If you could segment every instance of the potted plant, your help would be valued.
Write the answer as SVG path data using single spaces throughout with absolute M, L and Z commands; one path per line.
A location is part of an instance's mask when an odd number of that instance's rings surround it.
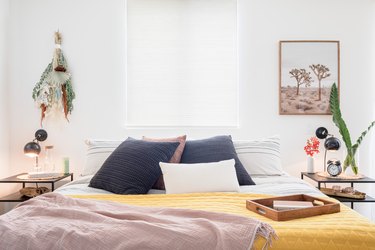
M 343 166 L 343 172 L 350 166 L 354 174 L 357 175 L 358 173 L 358 167 L 355 158 L 359 146 L 363 140 L 366 135 L 371 129 L 375 125 L 375 121 L 371 122 L 367 129 L 363 132 L 361 134 L 354 144 L 352 144 L 351 136 L 344 120 L 343 120 L 340 108 L 338 92 L 335 82 L 332 86 L 330 96 L 330 107 L 332 114 L 334 124 L 337 126 L 344 142 L 347 150 L 347 155 L 344 161 Z

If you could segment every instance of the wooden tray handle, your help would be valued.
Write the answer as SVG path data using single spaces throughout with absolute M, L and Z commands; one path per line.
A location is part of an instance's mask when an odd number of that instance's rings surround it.
M 256 207 L 256 210 L 259 214 L 264 215 L 266 214 L 266 211 L 263 209 L 259 207 Z

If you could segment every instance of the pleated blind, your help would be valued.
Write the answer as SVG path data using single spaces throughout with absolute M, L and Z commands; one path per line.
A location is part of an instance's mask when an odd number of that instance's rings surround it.
M 127 0 L 127 68 L 126 99 L 126 125 L 132 127 L 168 127 L 221 126 L 238 126 L 238 94 L 237 71 L 237 53 L 236 0 Z

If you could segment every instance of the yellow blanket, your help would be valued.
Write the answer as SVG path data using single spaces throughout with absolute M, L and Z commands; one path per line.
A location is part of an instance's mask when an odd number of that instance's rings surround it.
M 245 204 L 247 199 L 255 199 L 269 197 L 265 195 L 249 194 L 217 193 L 200 193 L 198 194 L 159 195 L 70 195 L 71 197 L 119 202 L 133 205 L 198 209 L 202 210 L 228 213 L 251 217 L 267 222 L 276 230 L 279 239 L 273 242 L 272 249 L 286 249 L 290 250 L 295 249 L 301 250 L 314 249 L 335 249 L 339 250 L 348 249 L 354 250 L 375 249 L 375 224 L 371 223 L 365 218 L 356 212 L 341 204 L 341 212 L 333 214 L 317 216 L 312 217 L 281 222 L 277 222 L 247 210 Z M 256 244 L 256 249 L 261 249 L 265 241 L 262 239 L 257 239 Z

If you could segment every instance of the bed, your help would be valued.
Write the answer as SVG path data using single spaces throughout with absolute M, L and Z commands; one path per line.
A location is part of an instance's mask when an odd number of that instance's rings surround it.
M 282 170 L 279 152 L 279 141 L 274 138 L 259 141 L 245 142 L 234 142 L 236 153 L 251 176 L 256 185 L 240 185 L 238 192 L 204 192 L 169 194 L 165 190 L 151 189 L 146 194 L 128 195 L 115 194 L 102 189 L 90 187 L 90 184 L 102 164 L 119 144 L 119 142 L 90 141 L 87 161 L 83 174 L 80 178 L 57 189 L 53 198 L 62 199 L 67 196 L 71 204 L 78 202 L 90 202 L 90 206 L 95 208 L 100 205 L 105 207 L 109 204 L 122 204 L 134 209 L 158 214 L 160 209 L 172 209 L 184 211 L 208 212 L 223 217 L 231 215 L 247 223 L 246 219 L 259 221 L 262 225 L 270 225 L 277 234 L 277 239 L 271 243 L 269 234 L 264 234 L 268 237 L 256 237 L 252 246 L 256 249 L 267 247 L 271 249 L 375 249 L 375 225 L 353 210 L 340 203 L 340 213 L 312 217 L 282 222 L 273 221 L 246 209 L 246 200 L 275 196 L 297 194 L 306 194 L 333 200 L 327 197 L 314 187 L 300 179 L 290 176 Z M 235 247 L 233 241 L 231 247 L 220 245 L 200 245 L 195 249 L 248 249 L 245 243 L 245 248 Z M 62 210 L 57 201 L 41 205 L 49 212 L 56 216 L 56 211 Z M 214 234 L 209 242 L 226 243 L 219 236 L 220 225 L 214 230 L 207 230 Z M 239 235 L 231 235 L 225 239 L 232 240 L 236 243 L 248 240 L 240 231 Z M 100 211 L 100 216 L 110 213 L 117 222 L 116 216 L 121 216 L 115 211 Z M 74 242 L 76 244 L 82 244 L 81 240 L 89 237 L 81 232 Z M 29 204 L 21 205 L 20 209 L 24 209 L 26 215 L 29 207 L 35 206 L 34 201 Z M 84 219 L 68 214 L 69 219 L 73 219 L 73 223 L 79 223 Z M 63 235 L 75 235 L 75 232 L 64 227 Z M 10 229 L 0 233 L 14 238 Z M 141 249 L 136 244 L 131 247 L 116 249 Z M 45 219 L 47 214 L 38 215 L 32 218 Z M 10 216 L 5 221 L 17 221 L 17 218 Z M 0 225 L 2 229 L 7 227 L 1 221 L 5 216 L 1 216 Z M 70 249 L 63 244 L 55 249 Z M 106 249 L 95 244 L 91 249 Z M 181 238 L 177 237 L 175 242 L 189 237 L 186 235 Z M 207 220 L 205 224 L 214 225 L 214 221 Z M 52 216 L 51 223 L 60 223 Z M 0 237 L 0 244 L 8 241 Z M 26 234 L 27 230 L 20 233 L 12 228 L 20 235 Z M 150 237 L 154 234 L 148 232 L 145 237 Z M 46 235 L 53 234 L 53 227 Z M 102 227 L 101 223 L 96 223 L 95 227 Z M 38 230 L 38 226 L 32 225 L 33 229 Z M 27 217 L 23 222 L 30 223 Z M 151 226 L 157 225 L 152 223 L 145 223 Z M 175 249 L 187 249 L 182 246 Z M 72 206 L 72 211 L 78 212 Z M 111 239 L 111 234 L 107 238 Z M 116 239 L 114 235 L 112 241 Z M 153 249 L 147 247 L 143 249 Z
M 375 225 L 371 223 L 365 218 L 341 203 L 341 213 L 318 216 L 284 222 L 276 222 L 247 210 L 245 204 L 245 199 L 254 199 L 281 195 L 298 194 L 302 193 L 318 197 L 323 197 L 330 199 L 315 188 L 309 184 L 297 178 L 285 174 L 281 176 L 265 176 L 253 178 L 257 185 L 245 186 L 241 186 L 241 194 L 229 193 L 207 193 L 185 194 L 165 194 L 159 190 L 150 190 L 149 194 L 145 195 L 130 195 L 125 196 L 112 194 L 108 192 L 88 187 L 89 180 L 93 176 L 88 176 L 67 184 L 56 190 L 56 192 L 76 198 L 118 202 L 123 203 L 140 206 L 148 206 L 182 208 L 197 209 L 208 211 L 228 213 L 256 218 L 262 221 L 269 223 L 275 230 L 278 236 L 278 240 L 274 241 L 271 249 L 375 249 Z M 256 249 L 262 249 L 265 241 L 259 237 L 255 243 Z

